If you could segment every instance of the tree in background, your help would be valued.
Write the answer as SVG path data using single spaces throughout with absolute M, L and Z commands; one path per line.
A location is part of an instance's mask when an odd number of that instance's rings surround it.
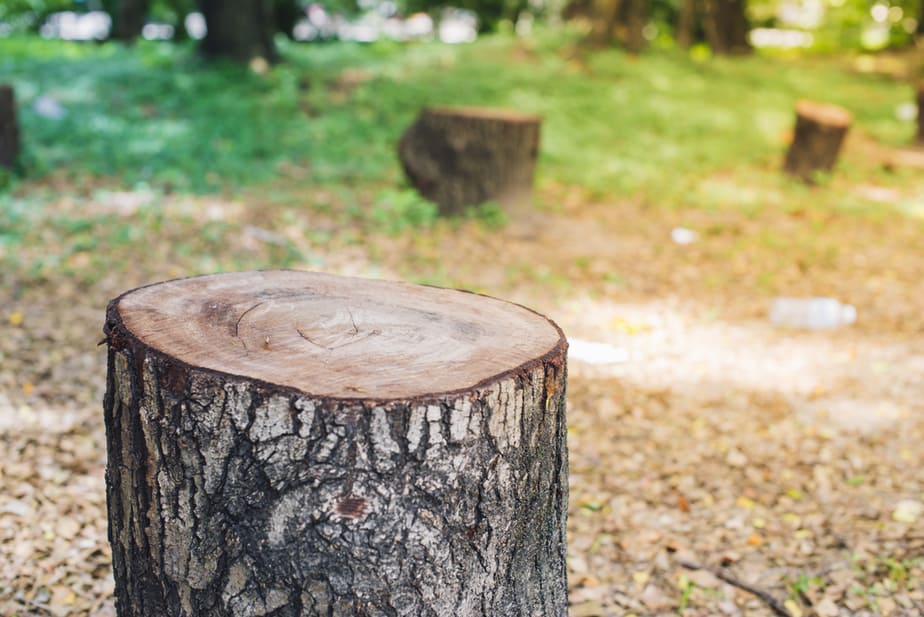
M 274 13 L 274 0 L 198 0 L 198 6 L 206 21 L 207 34 L 200 44 L 200 53 L 209 58 L 223 58 L 242 63 L 249 63 L 258 58 L 270 63 L 278 61 L 278 54 L 273 41 L 276 28 Z
M 112 25 L 111 37 L 124 43 L 130 44 L 141 35 L 150 10 L 150 0 L 111 0 L 104 5 L 112 20 Z
M 615 42 L 619 42 L 621 46 L 631 53 L 638 53 L 645 45 L 644 30 L 649 14 L 648 0 L 594 0 L 591 6 L 592 18 L 591 41 L 595 45 L 603 47 L 611 45 Z
M 748 37 L 750 27 L 747 16 L 745 0 L 699 0 L 699 7 L 702 12 L 703 28 L 706 35 L 706 39 L 714 53 L 725 55 L 750 53 L 752 49 Z

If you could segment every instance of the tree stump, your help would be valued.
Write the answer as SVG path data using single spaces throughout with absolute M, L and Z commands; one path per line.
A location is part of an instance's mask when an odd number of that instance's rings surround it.
M 487 297 L 452 290 L 293 271 L 273 271 L 214 275 L 166 282 L 131 291 L 109 303 L 105 328 L 109 350 L 105 414 L 108 447 L 107 496 L 119 617 L 380 616 L 565 617 L 567 610 L 566 566 L 567 458 L 565 415 L 566 341 L 557 325 L 528 309 Z
M 442 214 L 454 215 L 462 213 L 465 208 L 493 200 L 511 206 L 527 199 L 531 193 L 535 167 L 538 155 L 541 117 L 504 110 L 477 108 L 449 107 L 444 108 L 425 108 L 416 120 L 404 133 L 399 143 L 398 152 L 404 169 L 412 185 L 426 198 L 437 203 Z
M 11 85 L 0 84 L 0 167 L 13 167 L 18 156 L 20 146 L 18 125 L 16 111 L 14 90 Z
M 787 153 L 784 166 L 786 172 L 811 184 L 817 172 L 829 172 L 834 166 L 844 139 L 852 121 L 852 116 L 848 111 L 838 106 L 810 101 L 798 101 L 796 108 L 796 122 L 793 140 Z

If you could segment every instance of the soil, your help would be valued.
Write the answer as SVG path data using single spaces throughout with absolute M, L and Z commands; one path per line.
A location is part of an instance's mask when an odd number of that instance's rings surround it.
M 333 233 L 325 244 L 306 234 L 310 214 L 290 225 L 275 224 L 272 211 L 242 199 L 178 203 L 166 198 L 163 208 L 181 230 L 150 239 L 122 269 L 85 284 L 65 275 L 36 280 L 14 272 L 0 293 L 0 607 L 1 615 L 114 615 L 103 479 L 105 453 L 101 403 L 105 366 L 101 329 L 106 301 L 133 286 L 199 271 L 194 263 L 165 257 L 176 237 L 196 238 L 196 219 L 222 210 L 233 213 L 225 257 L 285 238 L 318 258 L 302 267 L 346 274 L 425 280 L 473 289 L 525 304 L 554 318 L 568 336 L 625 349 L 627 361 L 604 366 L 571 359 L 568 398 L 571 480 L 569 554 L 570 616 L 835 616 L 924 614 L 924 296 L 924 233 L 920 221 L 901 214 L 874 217 L 807 210 L 765 209 L 756 213 L 671 211 L 640 203 L 598 203 L 568 187 L 546 185 L 541 200 L 559 206 L 511 213 L 509 225 L 494 231 L 476 222 L 445 224 L 392 239 L 366 230 Z M 857 307 L 857 324 L 829 331 L 802 331 L 775 327 L 767 321 L 767 304 L 775 296 L 834 296 Z M 698 239 L 684 246 L 671 241 L 676 226 L 695 230 Z M 311 226 L 335 224 L 313 217 Z

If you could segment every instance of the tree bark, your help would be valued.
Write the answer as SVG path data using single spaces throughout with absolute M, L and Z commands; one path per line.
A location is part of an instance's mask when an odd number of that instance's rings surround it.
M 509 205 L 521 203 L 531 196 L 534 171 L 538 155 L 541 117 L 493 109 L 451 107 L 424 109 L 418 118 L 404 133 L 399 143 L 398 152 L 404 169 L 412 185 L 425 197 L 437 203 L 443 214 L 460 214 L 467 207 L 493 200 Z
M 211 58 L 223 58 L 242 63 L 248 63 L 260 58 L 271 63 L 279 59 L 273 40 L 275 25 L 273 6 L 275 0 L 198 0 L 199 7 L 206 21 L 207 33 L 200 45 L 201 54 Z
M 798 101 L 796 109 L 796 122 L 793 139 L 786 156 L 783 170 L 809 183 L 813 182 L 816 174 L 820 172 L 830 172 L 836 161 L 843 142 L 852 121 L 852 116 L 848 111 L 838 106 L 808 101 Z
M 470 293 L 292 271 L 215 275 L 158 284 L 129 292 L 109 304 L 106 323 L 109 358 L 105 413 L 108 451 L 107 486 L 118 615 L 122 617 L 387 617 L 565 617 L 567 610 L 566 566 L 567 458 L 565 415 L 566 343 L 557 325 L 525 308 Z
M 20 148 L 19 128 L 16 111 L 15 94 L 13 87 L 5 84 L 0 84 L 0 167 L 12 168 L 17 160 Z

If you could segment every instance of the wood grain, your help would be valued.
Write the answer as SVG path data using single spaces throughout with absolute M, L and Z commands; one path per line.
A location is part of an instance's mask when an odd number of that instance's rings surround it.
M 552 321 L 523 307 L 489 297 L 453 290 L 300 271 L 266 271 L 210 275 L 161 283 L 131 291 L 114 301 L 111 314 L 131 336 L 143 344 L 188 365 L 295 389 L 317 396 L 351 399 L 384 400 L 410 399 L 467 389 L 490 382 L 537 361 L 566 345 L 562 332 Z

